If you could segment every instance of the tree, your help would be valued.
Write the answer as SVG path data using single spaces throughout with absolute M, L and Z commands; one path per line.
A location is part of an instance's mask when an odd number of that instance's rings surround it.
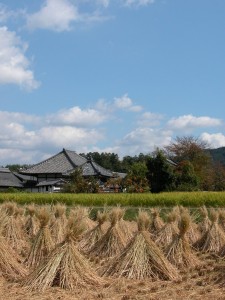
M 224 191 L 225 189 L 225 167 L 220 163 L 216 163 L 214 169 L 214 178 L 213 176 L 214 182 L 214 190 L 217 191 Z
M 117 172 L 121 172 L 122 170 L 121 166 L 121 162 L 119 159 L 118 155 L 114 153 L 109 153 L 103 152 L 105 153 L 91 152 L 90 152 L 85 155 L 86 154 L 80 154 L 83 156 L 87 158 L 88 159 L 92 159 L 101 166 L 107 169 Z
M 165 152 L 168 158 L 169 158 L 174 161 L 174 162 L 179 163 L 187 161 L 191 163 L 194 169 L 195 174 L 198 176 L 200 184 L 204 182 L 204 177 L 207 175 L 205 171 L 207 167 L 211 162 L 209 154 L 206 151 L 207 147 L 207 143 L 199 139 L 192 136 L 186 136 L 188 137 L 183 136 L 185 137 L 176 137 L 175 141 L 171 142 L 170 145 L 166 146 L 165 148 Z
M 82 175 L 82 170 L 79 168 L 78 168 L 71 174 L 70 179 L 70 181 L 66 184 L 65 185 L 63 191 L 69 193 L 94 193 L 98 191 L 98 185 L 97 180 L 93 177 L 89 177 L 85 179 Z
M 185 191 L 191 191 L 198 190 L 199 185 L 199 181 L 194 171 L 194 168 L 192 164 L 188 161 L 182 161 L 184 162 L 180 162 L 175 169 L 176 179 L 176 190 Z
M 149 191 L 149 187 L 147 178 L 146 177 L 148 170 L 145 163 L 137 162 L 131 166 L 127 176 L 126 176 L 124 184 L 126 187 L 128 192 L 133 192 L 131 193 L 138 192 L 147 192 Z
M 149 184 L 151 188 L 151 192 L 155 193 L 172 190 L 175 188 L 175 176 L 173 172 L 172 166 L 169 163 L 162 150 L 157 150 L 154 156 L 149 156 L 148 160 L 146 164 L 148 170 L 147 174 L 147 178 L 149 182 Z

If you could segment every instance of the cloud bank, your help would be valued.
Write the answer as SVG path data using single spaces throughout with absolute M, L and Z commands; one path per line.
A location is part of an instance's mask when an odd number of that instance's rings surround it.
M 221 120 L 205 116 L 201 117 L 189 116 L 181 116 L 177 118 L 172 118 L 167 121 L 165 116 L 144 110 L 143 106 L 140 110 L 132 110 L 131 108 L 136 106 L 134 101 L 126 93 L 120 97 L 116 97 L 111 101 L 101 100 L 97 101 L 93 108 L 82 109 L 78 106 L 65 109 L 41 116 L 15 112 L 0 111 L 0 117 L 2 121 L 0 136 L 0 149 L 1 164 L 14 163 L 36 163 L 60 151 L 65 148 L 77 151 L 79 153 L 84 153 L 96 151 L 101 152 L 113 152 L 118 154 L 121 158 L 126 155 L 138 155 L 141 153 L 150 153 L 157 148 L 162 148 L 170 143 L 175 136 L 183 136 L 184 132 L 179 129 L 184 128 L 194 135 L 196 130 L 210 128 L 220 129 L 222 125 Z M 209 144 L 211 148 L 217 148 L 225 145 L 225 136 L 219 132 L 210 133 L 205 131 L 200 136 L 201 139 Z M 122 115 L 122 123 L 116 122 L 118 113 Z M 136 113 L 136 120 L 131 126 L 130 119 Z M 109 129 L 111 124 L 113 119 L 113 132 Z M 100 102 L 105 105 L 99 105 Z

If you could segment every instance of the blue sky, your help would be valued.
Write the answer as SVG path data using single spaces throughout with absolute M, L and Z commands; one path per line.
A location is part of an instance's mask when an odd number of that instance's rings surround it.
M 177 136 L 195 136 L 207 142 L 211 148 L 225 147 L 225 37 L 225 0 L 52 0 L 26 1 L 5 0 L 0 2 L 0 165 L 16 163 L 36 163 L 57 153 L 64 148 L 83 153 L 95 151 L 117 153 L 121 158 L 125 155 L 134 155 L 149 153 L 168 144 Z

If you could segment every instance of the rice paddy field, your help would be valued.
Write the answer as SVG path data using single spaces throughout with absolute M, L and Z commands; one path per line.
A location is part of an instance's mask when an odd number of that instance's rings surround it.
M 123 300 L 130 299 L 225 299 L 225 220 L 224 193 L 201 193 L 199 200 L 197 200 L 197 193 L 165 193 L 157 195 L 90 195 L 63 195 L 0 194 L 0 299 L 12 300 L 61 299 L 119 299 Z

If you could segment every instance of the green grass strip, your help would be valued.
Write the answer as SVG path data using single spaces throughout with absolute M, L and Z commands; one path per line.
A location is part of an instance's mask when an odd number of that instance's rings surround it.
M 50 204 L 63 203 L 69 206 L 74 205 L 80 205 L 93 207 L 112 206 L 119 205 L 125 207 L 152 207 L 156 206 L 163 207 L 171 207 L 177 205 L 181 205 L 189 207 L 199 207 L 203 205 L 214 207 L 225 207 L 225 192 L 170 192 L 166 193 L 153 194 L 151 193 L 135 194 L 124 193 L 92 194 L 77 194 L 49 193 L 0 193 L 0 203 L 7 201 L 14 201 L 20 204 L 24 204 L 35 203 L 40 205 L 43 204 Z

